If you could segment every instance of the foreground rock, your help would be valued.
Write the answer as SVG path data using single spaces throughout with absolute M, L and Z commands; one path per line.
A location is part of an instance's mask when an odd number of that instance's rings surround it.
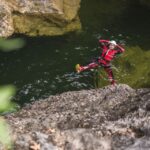
M 51 150 L 99 150 L 112 150 L 110 149 L 119 150 L 146 150 L 150 149 L 150 89 L 144 89 L 134 90 L 126 85 L 118 85 L 114 88 L 109 86 L 102 89 L 90 90 L 85 90 L 74 92 L 68 92 L 55 96 L 51 96 L 47 99 L 38 101 L 27 105 L 18 112 L 14 114 L 9 115 L 6 117 L 8 121 L 12 128 L 13 138 L 15 143 L 15 147 L 14 149 L 18 150 L 22 149 L 26 150 L 30 149 Z
M 0 37 L 6 37 L 11 35 L 14 33 L 21 33 L 26 34 L 31 36 L 40 35 L 61 35 L 67 32 L 68 32 L 80 29 L 81 27 L 80 21 L 78 16 L 78 12 L 80 5 L 80 0 L 0 0 Z

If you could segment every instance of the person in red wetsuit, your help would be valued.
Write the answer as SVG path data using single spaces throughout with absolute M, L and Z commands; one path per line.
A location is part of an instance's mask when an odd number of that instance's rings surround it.
M 113 85 L 115 84 L 114 76 L 111 68 L 111 62 L 115 57 L 118 54 L 120 54 L 124 52 L 125 50 L 122 46 L 118 45 L 115 41 L 103 40 L 99 40 L 100 46 L 102 49 L 102 53 L 100 57 L 99 57 L 95 60 L 89 64 L 85 66 L 80 66 L 78 63 L 76 66 L 76 70 L 79 74 L 82 71 L 90 69 L 98 68 L 96 67 L 100 66 L 104 67 L 105 71 L 107 72 L 110 83 Z

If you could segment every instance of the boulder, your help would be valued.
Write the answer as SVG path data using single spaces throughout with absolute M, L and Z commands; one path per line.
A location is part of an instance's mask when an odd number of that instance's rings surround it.
M 0 19 L 2 20 L 0 24 L 0 36 L 2 37 L 6 37 L 11 35 L 14 33 L 22 33 L 31 36 L 57 35 L 61 35 L 72 31 L 79 30 L 81 27 L 80 21 L 78 15 L 78 11 L 80 7 L 80 0 L 71 0 L 73 1 L 67 0 L 18 0 L 0 0 Z
M 68 92 L 60 94 L 61 95 L 51 96 L 46 99 L 34 102 L 30 104 L 26 104 L 20 111 L 16 113 L 10 114 L 5 117 L 12 129 L 13 140 L 16 141 L 14 145 L 16 150 L 23 149 L 21 148 L 28 149 L 33 146 L 40 147 L 39 149 L 43 150 L 47 148 L 53 150 L 97 150 L 101 149 L 108 150 L 113 149 L 118 150 L 122 149 L 131 150 L 135 150 L 140 149 L 145 150 L 150 149 L 150 141 L 149 143 L 150 135 L 150 112 L 149 108 L 150 100 L 150 89 L 141 89 L 135 90 L 130 87 L 126 85 L 121 84 L 116 86 L 108 86 L 100 89 L 96 89 L 77 91 Z

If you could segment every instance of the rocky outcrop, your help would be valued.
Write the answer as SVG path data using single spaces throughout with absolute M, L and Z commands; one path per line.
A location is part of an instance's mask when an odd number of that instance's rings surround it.
M 40 35 L 61 35 L 67 32 L 68 32 L 80 29 L 81 27 L 80 21 L 78 16 L 78 12 L 80 5 L 80 0 L 35 0 L 0 0 L 0 35 L 2 37 L 6 37 L 14 33 L 21 33 L 26 34 L 31 36 Z
M 68 92 L 55 96 L 51 96 L 47 99 L 34 102 L 23 107 L 19 112 L 5 116 L 12 128 L 12 132 L 13 138 L 15 142 L 15 150 L 24 149 L 38 149 L 42 150 L 46 149 L 53 150 L 101 150 L 109 150 L 113 149 L 118 150 L 122 149 L 123 150 L 146 150 L 150 149 L 150 89 L 143 89 L 135 90 L 126 85 L 118 85 L 114 87 L 108 86 L 101 89 L 85 90 L 74 92 Z

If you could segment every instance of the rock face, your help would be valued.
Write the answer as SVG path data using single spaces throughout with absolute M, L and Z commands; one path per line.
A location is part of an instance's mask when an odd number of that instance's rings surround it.
M 61 35 L 67 32 L 68 32 L 80 29 L 81 27 L 80 21 L 78 16 L 78 12 L 80 5 L 80 0 L 28 0 L 0 0 L 0 35 L 1 37 L 5 37 L 9 36 L 14 33 L 21 33 L 26 34 L 31 36 L 40 35 Z
M 150 149 L 150 89 L 143 89 L 135 90 L 126 85 L 118 85 L 115 87 L 108 86 L 102 89 L 86 90 L 79 91 L 75 92 L 68 92 L 55 96 L 51 96 L 47 99 L 34 102 L 23 107 L 19 112 L 5 116 L 12 128 L 12 133 L 15 143 L 15 149 L 17 150 L 22 149 L 26 150 L 35 148 L 42 150 L 46 149 L 53 150 L 102 150 L 109 150 L 113 149 L 118 150 L 146 150 Z

